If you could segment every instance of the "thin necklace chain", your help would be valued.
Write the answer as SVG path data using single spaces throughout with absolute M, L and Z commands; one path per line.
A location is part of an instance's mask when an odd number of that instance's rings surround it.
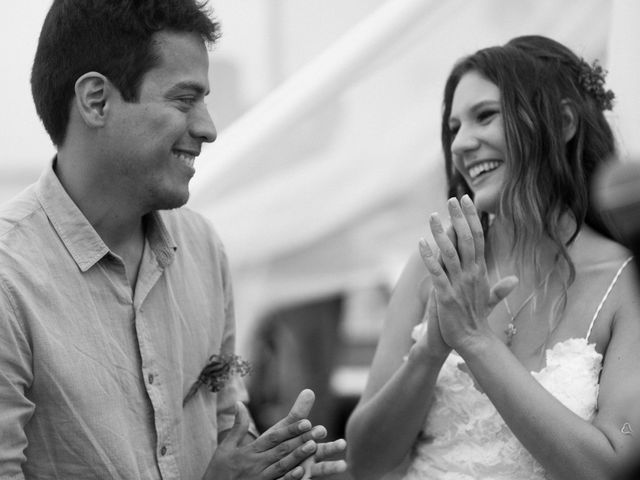
M 504 331 L 506 338 L 506 346 L 511 347 L 514 338 L 517 333 L 517 328 L 515 324 L 517 318 L 524 309 L 535 297 L 540 287 L 548 281 L 553 270 L 553 268 L 545 277 L 533 290 L 529 296 L 525 299 L 517 310 L 515 314 L 513 314 L 506 297 L 502 300 L 505 306 L 505 308 L 510 318 L 510 321 Z M 503 278 L 501 273 L 494 255 L 491 255 L 494 267 L 498 277 L 498 282 Z

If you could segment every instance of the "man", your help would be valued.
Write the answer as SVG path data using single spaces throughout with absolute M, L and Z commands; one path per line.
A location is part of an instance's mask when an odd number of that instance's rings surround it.
M 310 473 L 316 475 L 344 470 L 344 462 L 324 461 L 325 457 L 343 451 L 345 442 L 316 443 L 327 432 L 306 420 L 314 399 L 311 391 L 302 392 L 288 416 L 260 436 L 249 434 L 250 416 L 240 401 L 246 393 L 237 377 L 207 376 L 196 382 L 211 359 L 234 366 L 234 324 L 231 286 L 224 248 L 210 226 L 198 215 L 180 207 L 189 199 L 188 184 L 203 143 L 213 142 L 217 134 L 203 100 L 209 92 L 207 45 L 217 40 L 218 26 L 194 0 L 54 0 L 43 26 L 32 70 L 32 90 L 38 113 L 58 150 L 55 158 L 38 181 L 0 211 L 0 479 L 297 479 L 309 474 L 302 466 L 315 457 Z M 218 381 L 215 389 L 206 388 L 211 379 Z

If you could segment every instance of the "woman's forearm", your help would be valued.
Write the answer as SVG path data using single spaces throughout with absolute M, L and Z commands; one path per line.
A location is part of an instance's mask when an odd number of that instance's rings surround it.
M 444 359 L 434 357 L 415 345 L 410 351 L 407 359 L 383 387 L 369 398 L 357 406 L 347 424 L 348 462 L 353 475 L 358 480 L 373 480 L 390 471 L 403 461 L 414 443 L 421 429 L 432 402 L 435 384 Z

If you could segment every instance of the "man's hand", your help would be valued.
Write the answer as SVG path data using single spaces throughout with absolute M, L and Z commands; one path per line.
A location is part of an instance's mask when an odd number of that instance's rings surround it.
M 310 475 L 322 475 L 346 470 L 345 462 L 324 460 L 344 450 L 344 440 L 317 445 L 316 441 L 326 437 L 326 429 L 321 426 L 313 427 L 307 418 L 315 400 L 312 390 L 302 390 L 287 416 L 278 422 L 254 441 L 245 442 L 250 421 L 249 413 L 241 402 L 237 402 L 235 424 L 218 446 L 204 476 L 204 480 L 299 480 Z M 309 458 L 308 468 L 301 466 Z
M 317 477 L 327 475 L 340 473 L 346 471 L 347 465 L 345 461 L 341 459 L 336 459 L 337 456 L 343 457 L 346 447 L 346 442 L 343 438 L 335 441 L 323 443 L 319 443 L 315 455 L 305 460 L 303 464 L 304 472 L 303 480 Z

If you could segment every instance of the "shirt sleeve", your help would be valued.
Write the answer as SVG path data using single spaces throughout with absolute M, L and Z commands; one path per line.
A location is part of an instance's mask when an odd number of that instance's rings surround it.
M 239 376 L 235 375 L 230 379 L 222 390 L 218 393 L 217 408 L 217 421 L 219 433 L 232 428 L 235 417 L 235 403 L 239 400 L 244 402 L 248 402 L 248 395 L 243 380 Z M 233 292 L 227 257 L 223 246 L 220 244 L 221 258 L 221 269 L 223 281 L 225 309 L 225 325 L 222 342 L 221 351 L 222 355 L 233 355 L 235 352 L 235 320 Z M 250 426 L 249 433 L 257 438 L 258 432 L 252 420 Z
M 34 413 L 35 405 L 27 398 L 25 393 L 31 385 L 33 379 L 31 350 L 25 330 L 19 321 L 15 306 L 12 301 L 5 284 L 1 282 L 0 287 L 0 431 L 0 479 L 24 479 L 22 465 L 26 459 L 24 451 L 27 446 L 27 440 L 24 428 Z

